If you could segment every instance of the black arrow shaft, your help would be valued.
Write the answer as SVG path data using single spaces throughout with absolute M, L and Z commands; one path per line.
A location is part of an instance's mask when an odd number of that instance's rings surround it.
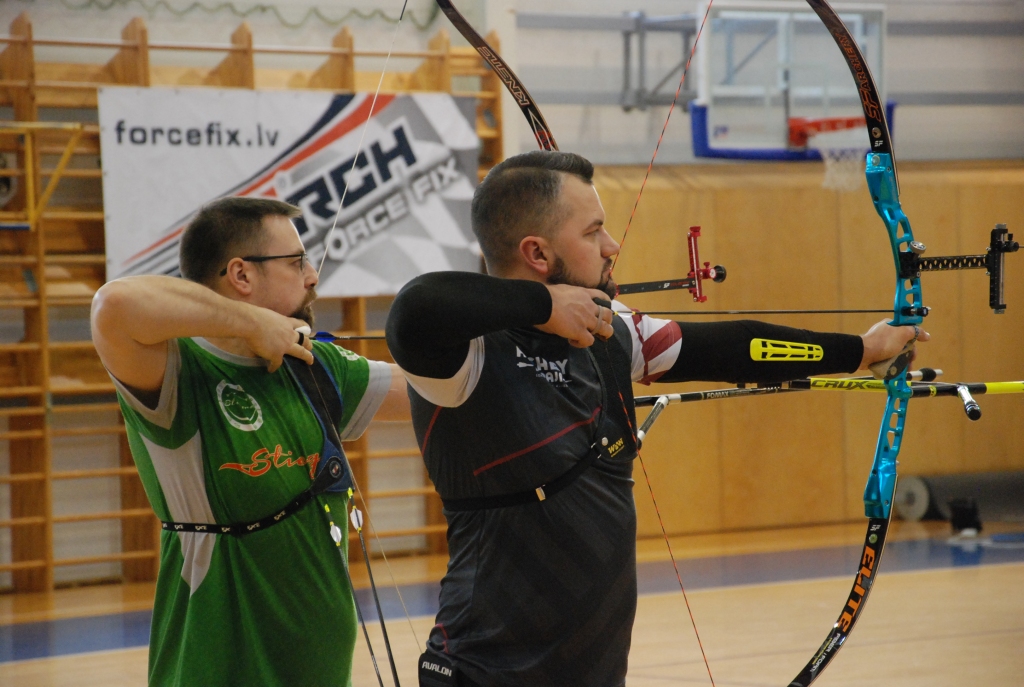
M 631 294 L 696 288 L 696 280 L 692 278 L 677 279 L 643 282 L 618 285 L 618 295 L 627 295 Z

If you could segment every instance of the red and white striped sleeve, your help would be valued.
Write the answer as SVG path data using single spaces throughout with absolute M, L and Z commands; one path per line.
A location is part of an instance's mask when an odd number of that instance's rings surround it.
M 627 323 L 632 343 L 631 359 L 632 363 L 631 377 L 634 382 L 646 384 L 656 381 L 675 364 L 680 352 L 682 335 L 678 324 L 670 320 L 657 319 L 631 310 L 619 301 L 613 301 L 613 311 Z

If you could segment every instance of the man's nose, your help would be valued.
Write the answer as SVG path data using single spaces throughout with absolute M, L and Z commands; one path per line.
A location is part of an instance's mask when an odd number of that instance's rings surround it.
M 603 246 L 602 255 L 604 257 L 611 257 L 619 253 L 620 248 L 620 244 L 613 239 L 610 235 L 605 232 L 606 239 Z

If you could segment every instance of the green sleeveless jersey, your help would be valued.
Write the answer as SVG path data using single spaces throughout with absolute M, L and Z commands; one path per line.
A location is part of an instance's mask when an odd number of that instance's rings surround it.
M 184 687 L 238 685 L 329 687 L 350 685 L 357 618 L 339 550 L 331 539 L 324 504 L 329 504 L 335 521 L 346 531 L 346 498 L 341 493 L 319 496 L 293 516 L 265 530 L 240 537 L 203 533 L 161 531 L 161 556 L 150 641 L 149 684 L 155 687 Z M 284 365 L 271 375 L 262 360 L 231 355 L 200 338 L 170 341 L 167 368 L 157 407 L 150 410 L 115 380 L 132 453 L 152 508 L 163 521 L 231 524 L 258 520 L 280 508 L 309 486 L 323 446 L 323 434 L 314 413 Z M 338 428 L 342 440 L 354 439 L 362 433 L 391 386 L 388 365 L 367 360 L 333 345 L 314 341 L 314 348 L 340 388 L 345 412 Z

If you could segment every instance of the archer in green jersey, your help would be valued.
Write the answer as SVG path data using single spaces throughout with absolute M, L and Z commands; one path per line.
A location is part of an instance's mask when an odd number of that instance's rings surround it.
M 344 411 L 337 428 L 342 440 L 357 438 L 374 416 L 398 420 L 409 416 L 403 380 L 387 364 L 370 361 L 331 344 L 313 343 L 296 333 L 296 327 L 310 322 L 316 282 L 290 218 L 296 210 L 278 201 L 234 198 L 220 200 L 201 210 L 182 237 L 182 272 L 188 280 L 153 275 L 112 281 L 99 291 L 93 306 L 93 340 L 116 385 L 132 451 L 151 504 L 161 521 L 230 524 L 259 520 L 277 511 L 310 486 L 323 450 L 323 431 L 282 359 L 287 354 L 312 362 L 313 348 L 338 387 Z M 357 625 L 352 593 L 322 507 L 327 503 L 335 513 L 345 513 L 345 494 L 322 494 L 289 518 L 246 536 L 163 531 L 150 649 L 150 684 L 155 686 L 232 685 L 348 685 Z

